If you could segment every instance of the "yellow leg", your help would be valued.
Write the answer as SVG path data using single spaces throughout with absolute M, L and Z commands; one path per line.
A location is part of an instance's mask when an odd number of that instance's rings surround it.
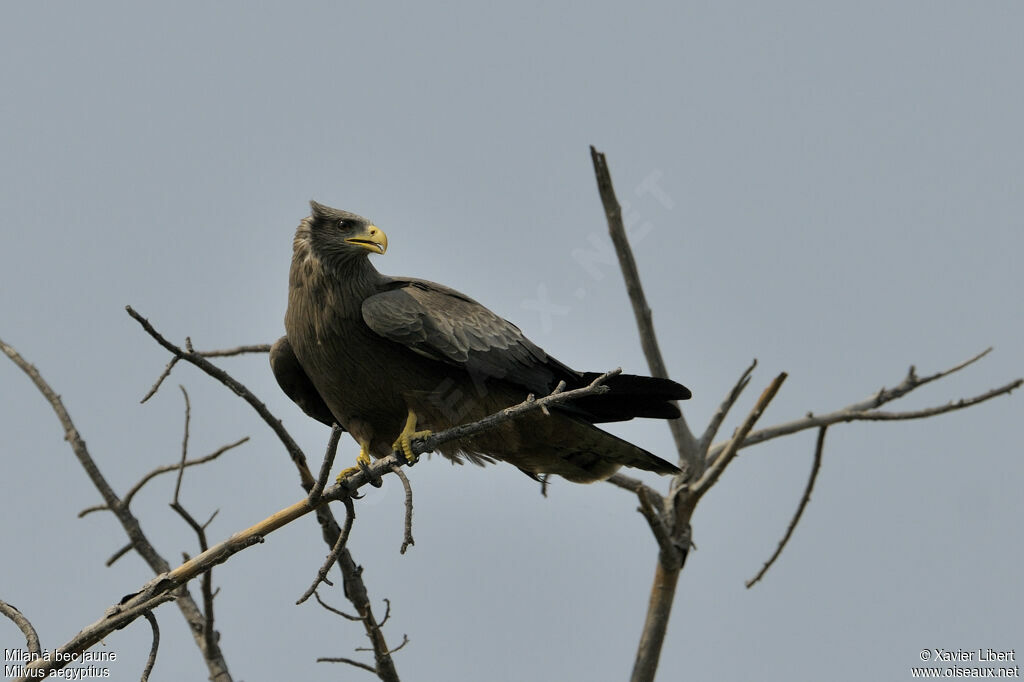
M 340 472 L 335 481 L 339 483 L 344 479 L 351 475 L 360 471 L 361 470 L 358 464 L 361 463 L 367 466 L 371 464 L 371 460 L 368 454 L 367 455 L 368 444 L 361 444 L 360 451 L 356 458 L 357 466 L 348 467 Z
M 411 440 L 419 438 L 425 438 L 433 433 L 428 430 L 416 431 L 417 418 L 414 412 L 410 408 L 406 423 L 398 439 L 392 445 L 392 450 L 402 452 L 410 465 L 415 463 L 418 459 L 418 455 L 414 454 L 411 445 Z

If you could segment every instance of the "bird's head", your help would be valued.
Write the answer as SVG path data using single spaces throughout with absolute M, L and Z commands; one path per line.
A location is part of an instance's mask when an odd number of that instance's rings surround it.
M 311 242 L 314 251 L 323 256 L 346 259 L 356 256 L 365 256 L 369 253 L 380 254 L 385 253 L 388 243 L 385 233 L 365 218 L 356 214 L 322 205 L 315 201 L 310 201 L 312 212 L 307 221 L 309 225 Z

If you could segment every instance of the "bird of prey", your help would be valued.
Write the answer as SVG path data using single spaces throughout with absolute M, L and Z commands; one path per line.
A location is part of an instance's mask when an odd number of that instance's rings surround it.
M 377 271 L 367 256 L 386 252 L 388 241 L 383 231 L 362 216 L 311 202 L 312 214 L 300 222 L 294 238 L 284 336 L 273 345 L 269 359 L 280 387 L 308 415 L 328 425 L 336 423 L 348 431 L 360 445 L 359 463 L 400 450 L 412 462 L 411 438 L 473 421 L 523 401 L 528 395 L 545 396 L 564 380 L 567 390 L 588 385 L 600 374 L 577 372 L 550 356 L 524 336 L 519 328 L 459 291 L 421 279 L 389 277 Z M 665 474 L 679 473 L 679 468 L 634 445 L 597 428 L 594 424 L 643 417 L 673 419 L 681 414 L 673 401 L 691 397 L 688 388 L 666 379 L 620 374 L 607 380 L 608 391 L 528 413 L 485 432 L 440 445 L 440 453 L 460 464 L 463 458 L 478 464 L 495 460 L 507 461 L 531 476 L 554 473 L 574 482 L 590 482 L 607 478 L 623 465 Z

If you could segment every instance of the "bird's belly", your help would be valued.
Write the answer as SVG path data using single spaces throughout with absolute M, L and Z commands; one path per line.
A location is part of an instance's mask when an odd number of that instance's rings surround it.
M 430 372 L 417 371 L 405 356 L 407 351 L 367 330 L 361 323 L 341 324 L 335 323 L 329 334 L 294 333 L 289 329 L 289 338 L 299 339 L 293 345 L 297 357 L 334 416 L 359 442 L 370 446 L 371 454 L 379 457 L 387 455 L 404 426 L 411 405 L 406 396 L 432 390 L 441 381 Z M 420 428 L 439 428 L 433 424 L 422 424 Z

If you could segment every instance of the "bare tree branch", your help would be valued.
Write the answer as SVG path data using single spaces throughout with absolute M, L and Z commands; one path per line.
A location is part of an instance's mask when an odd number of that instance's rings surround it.
M 344 663 L 366 670 L 379 676 L 379 671 L 375 668 L 367 664 L 347 658 L 341 657 L 320 657 L 315 660 L 321 662 Z
M 405 496 L 405 507 L 404 530 L 403 541 L 400 550 L 400 554 L 404 554 L 409 547 L 415 544 L 412 532 L 412 522 L 413 508 L 412 489 L 408 478 L 400 468 L 396 467 L 392 470 L 401 481 L 404 488 Z M 383 619 L 386 620 L 387 616 Z
M 954 367 L 921 379 L 916 376 L 912 366 L 907 376 L 899 385 L 891 389 L 881 389 L 870 397 L 830 413 L 817 415 L 809 414 L 803 418 L 761 429 L 748 435 L 739 447 L 743 448 L 775 438 L 804 430 L 844 422 L 865 421 L 900 420 L 925 418 L 971 406 L 1011 392 L 1022 385 L 1024 379 L 1018 379 L 984 393 L 952 403 L 919 410 L 900 412 L 880 412 L 877 407 L 901 397 L 925 384 L 963 369 L 986 355 L 990 349 Z M 712 461 L 720 457 L 727 443 L 712 446 L 708 454 L 708 460 Z
M 223 454 L 249 441 L 250 437 L 246 436 L 232 443 L 223 446 L 205 456 L 169 465 L 160 466 L 143 476 L 124 496 L 122 504 L 129 505 L 132 499 L 141 489 L 144 485 L 154 478 L 165 473 L 177 472 L 182 469 L 207 463 L 217 459 Z M 82 516 L 94 509 L 84 510 L 78 515 Z
M 337 561 L 348 540 L 355 517 L 355 511 L 351 497 L 345 497 L 343 501 L 346 508 L 346 519 L 341 534 L 336 543 L 320 568 L 314 581 L 310 586 L 296 602 L 296 605 L 302 604 L 315 592 L 320 583 L 324 582 L 333 585 L 327 578 L 330 570 Z
M 285 429 L 279 420 L 272 415 L 263 403 L 252 392 L 226 372 L 210 362 L 199 353 L 183 349 L 167 340 L 142 316 L 129 306 L 125 306 L 128 314 L 139 323 L 150 336 L 173 355 L 194 365 L 223 384 L 245 400 L 260 416 L 282 442 L 299 471 L 304 489 L 308 492 L 316 482 L 307 465 L 305 455 Z
M 640 502 L 639 510 L 646 519 L 653 533 L 662 553 L 661 562 L 678 562 L 681 566 L 682 558 L 673 538 L 672 530 L 666 521 L 664 509 L 664 497 L 644 487 L 637 489 L 637 496 Z
M 115 562 L 128 553 L 135 547 L 131 542 L 130 542 L 117 551 L 106 560 L 105 564 L 106 568 L 112 566 Z M 79 516 L 84 515 L 81 512 Z M 102 509 L 106 509 L 105 505 Z
M 29 655 L 40 656 L 42 652 L 40 642 L 35 629 L 29 620 L 14 606 L 0 599 L 0 613 L 10 619 L 22 632 L 26 639 L 26 647 Z
M 156 574 L 166 573 L 171 567 L 156 551 L 143 532 L 137 519 L 116 495 L 90 455 L 85 443 L 71 419 L 60 398 L 43 378 L 35 367 L 29 363 L 12 347 L 0 340 L 0 348 L 31 380 L 51 405 L 65 431 L 65 437 L 84 470 L 103 498 L 106 505 L 117 518 L 135 549 Z M 229 682 L 231 678 L 226 661 L 218 646 L 209 649 L 200 633 L 203 617 L 184 584 L 176 586 L 175 595 L 162 595 L 158 603 L 176 598 L 180 610 L 188 623 L 209 670 L 211 679 L 217 682 Z M 71 642 L 89 642 L 79 652 L 98 641 L 102 635 L 91 641 L 88 634 L 84 631 Z M 120 624 L 123 614 L 109 620 Z
M 389 650 L 388 653 L 391 654 L 396 652 L 403 648 L 409 641 L 408 635 L 403 635 L 403 642 L 395 648 Z M 362 647 L 358 647 L 355 651 L 371 651 L 373 650 L 368 648 Z
M 339 425 L 335 423 L 332 428 L 325 454 L 318 477 L 314 486 L 309 492 L 309 498 L 314 504 L 322 494 L 325 487 L 335 460 L 340 438 L 343 430 Z
M 742 392 L 750 382 L 752 373 L 757 365 L 756 357 L 738 380 L 728 395 L 713 415 L 698 444 L 698 452 L 701 458 L 706 460 L 706 454 L 713 440 L 726 416 Z
M 447 441 L 468 437 L 490 429 L 500 424 L 514 419 L 534 409 L 545 409 L 549 406 L 587 396 L 606 392 L 608 389 L 604 384 L 608 379 L 621 373 L 621 368 L 616 368 L 597 377 L 587 386 L 568 391 L 561 390 L 564 386 L 564 381 L 550 394 L 539 399 L 531 394 L 522 402 L 490 415 L 476 422 L 453 427 L 420 439 L 412 439 L 413 449 L 416 454 L 436 450 L 438 446 Z
M 183 479 L 184 469 L 184 464 L 187 459 L 191 409 L 190 400 L 187 392 L 183 385 L 179 385 L 185 401 L 185 413 L 182 448 L 182 453 L 178 468 L 178 474 L 174 491 L 173 503 L 178 505 L 181 484 Z
M 151 388 L 139 402 L 143 404 L 147 402 L 151 397 L 157 393 L 164 380 L 170 375 L 174 367 L 180 358 L 176 356 L 170 360 L 161 374 L 157 379 Z
M 632 492 L 637 493 L 642 489 L 646 489 L 650 492 L 657 494 L 654 490 L 639 480 L 618 472 L 609 477 L 606 481 L 616 486 Z
M 681 419 L 671 423 L 684 474 L 672 478 L 668 497 L 663 497 L 640 481 L 618 473 L 607 480 L 613 484 L 636 494 L 660 549 L 648 610 L 631 678 L 633 682 L 650 682 L 654 679 L 682 563 L 690 546 L 690 519 L 700 499 L 718 479 L 724 469 L 741 448 L 812 427 L 822 428 L 841 421 L 868 420 L 894 420 L 924 418 L 977 404 L 1016 389 L 1023 383 L 1018 380 L 974 397 L 927 409 L 903 412 L 881 412 L 878 407 L 907 393 L 915 388 L 963 369 L 986 355 L 990 348 L 974 357 L 949 369 L 920 379 L 912 366 L 903 382 L 891 389 L 882 389 L 866 400 L 830 414 L 818 416 L 809 413 L 806 418 L 752 432 L 751 428 L 785 376 L 781 374 L 761 397 L 755 409 L 731 439 L 715 446 L 712 442 L 730 410 L 750 380 L 756 361 L 745 371 L 714 414 L 698 442 Z M 637 269 L 623 224 L 620 206 L 616 198 L 605 156 L 591 146 L 591 154 L 601 200 L 640 332 L 640 341 L 654 376 L 667 377 L 654 332 L 651 312 L 644 296 Z M 671 546 L 675 552 L 665 552 Z
M 71 661 L 72 655 L 80 653 L 100 642 L 102 638 L 117 630 L 122 628 L 154 609 L 162 603 L 176 599 L 174 592 L 165 592 L 150 598 L 136 602 L 130 599 L 108 608 L 101 619 L 83 629 L 73 638 L 63 646 L 56 650 L 61 656 L 54 656 L 51 660 L 37 659 L 28 663 L 25 667 L 29 674 L 17 679 L 16 682 L 27 682 L 47 676 L 52 672 L 66 667 Z
M 243 345 L 232 348 L 207 351 L 194 351 L 199 355 L 206 358 L 215 357 L 224 357 L 255 353 L 269 353 L 271 346 L 270 344 L 257 344 L 255 345 Z
M 811 473 L 797 509 L 784 535 L 773 554 L 765 563 L 756 575 L 745 583 L 748 589 L 758 582 L 766 573 L 778 558 L 791 537 L 809 501 L 819 472 L 822 459 L 825 434 L 828 427 L 819 427 Z
M 343 617 L 351 621 L 362 621 L 364 617 L 358 616 L 353 616 L 331 606 L 327 604 L 322 600 L 317 591 L 313 591 L 313 595 L 316 600 L 322 607 L 330 612 Z M 387 611 L 391 611 L 389 607 Z M 383 621 L 382 619 L 381 625 L 383 625 Z
M 615 248 L 639 329 L 641 344 L 653 377 L 669 378 L 667 368 L 662 357 L 654 330 L 651 310 L 647 303 L 640 280 L 638 269 L 629 244 L 622 218 L 621 207 L 616 197 L 605 155 L 591 146 L 590 150 L 599 192 L 608 224 L 610 235 Z M 680 461 L 687 464 L 686 470 L 693 476 L 702 466 L 697 457 L 697 443 L 684 418 L 668 421 L 679 453 Z
M 249 353 L 265 353 L 269 352 L 271 346 L 268 344 L 261 344 L 257 345 L 247 345 L 228 349 L 208 351 L 191 351 L 200 356 L 206 358 L 215 357 L 226 357 Z M 176 356 L 169 361 L 164 370 L 151 388 L 140 401 L 140 403 L 146 403 L 151 397 L 157 393 L 164 380 L 169 376 L 180 357 Z
M 778 375 L 763 392 L 747 417 L 727 445 L 722 454 L 713 461 L 704 474 L 692 487 L 694 503 L 713 486 L 728 465 L 739 451 L 741 444 L 776 394 L 788 375 L 784 372 Z
M 151 649 L 148 657 L 147 662 L 139 682 L 147 682 L 155 664 L 159 646 L 160 636 L 159 627 L 155 617 L 151 611 L 147 611 L 142 614 L 150 623 L 153 635 Z

